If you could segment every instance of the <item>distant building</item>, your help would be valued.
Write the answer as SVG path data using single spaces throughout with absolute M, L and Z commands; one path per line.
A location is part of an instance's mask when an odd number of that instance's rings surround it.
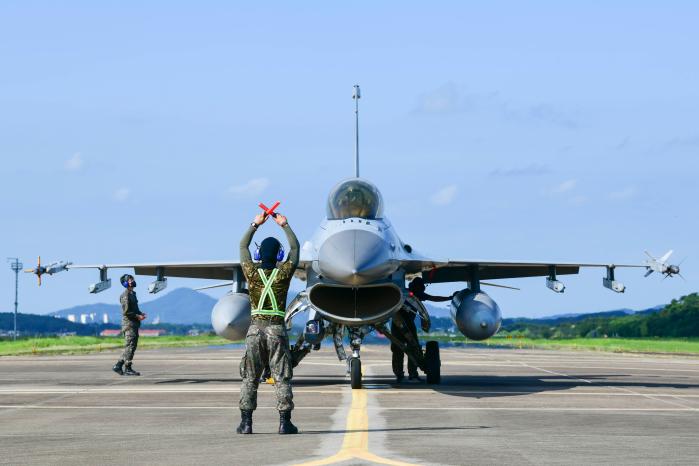
M 100 332 L 100 336 L 105 337 L 115 337 L 120 336 L 121 332 L 120 330 L 114 329 L 106 329 Z
M 75 323 L 76 321 L 76 316 L 73 314 L 68 314 L 67 319 L 69 321 Z

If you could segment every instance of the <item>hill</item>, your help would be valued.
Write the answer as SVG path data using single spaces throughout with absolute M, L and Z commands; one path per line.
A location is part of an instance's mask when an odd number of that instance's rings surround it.
M 209 325 L 211 320 L 210 315 L 216 300 L 210 296 L 188 288 L 177 288 L 166 294 L 149 302 L 139 303 L 141 310 L 149 315 L 149 323 L 156 324 L 160 322 L 174 324 L 204 324 Z M 82 305 L 56 311 L 48 315 L 68 319 L 73 319 L 77 322 L 87 323 L 121 323 L 121 308 L 119 304 L 96 303 L 98 304 Z M 105 322 L 105 314 L 107 318 Z
M 614 336 L 615 337 L 699 337 L 699 296 L 696 292 L 678 300 L 674 300 L 668 305 L 661 308 L 659 306 L 631 314 L 621 311 L 614 311 L 590 314 L 571 317 L 561 317 L 554 319 L 503 319 L 502 332 L 536 338 L 564 338 Z

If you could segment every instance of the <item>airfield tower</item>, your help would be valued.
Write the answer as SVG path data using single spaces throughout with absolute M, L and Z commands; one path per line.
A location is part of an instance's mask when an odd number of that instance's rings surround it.
M 22 269 L 23 265 L 18 258 L 7 258 L 10 263 L 11 268 L 15 273 L 15 289 L 14 312 L 14 323 L 13 340 L 16 340 L 17 336 L 17 322 L 18 300 L 18 279 L 19 273 Z

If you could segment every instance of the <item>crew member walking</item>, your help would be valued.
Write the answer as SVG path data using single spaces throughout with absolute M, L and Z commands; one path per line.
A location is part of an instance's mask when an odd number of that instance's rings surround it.
M 136 286 L 136 281 L 132 275 L 126 274 L 120 278 L 121 285 L 126 289 L 120 297 L 120 302 L 122 310 L 122 330 L 125 340 L 125 348 L 121 357 L 113 367 L 113 371 L 120 375 L 135 376 L 140 376 L 139 372 L 133 370 L 132 365 L 133 358 L 137 347 L 139 336 L 139 329 L 142 321 L 146 318 L 146 314 L 140 311 L 137 298 L 134 289 Z
M 279 434 L 296 434 L 299 430 L 291 423 L 291 412 L 294 408 L 291 384 L 292 374 L 292 360 L 289 342 L 284 320 L 288 289 L 299 260 L 299 242 L 284 216 L 278 213 L 273 216 L 277 224 L 284 230 L 290 249 L 287 260 L 283 262 L 284 251 L 279 241 L 273 237 L 265 238 L 255 253 L 255 263 L 251 258 L 249 247 L 256 231 L 269 217 L 265 214 L 258 214 L 241 239 L 240 248 L 241 266 L 248 284 L 249 295 L 251 303 L 251 322 L 246 337 L 246 351 L 240 365 L 242 381 L 240 401 L 241 421 L 237 429 L 238 434 L 252 434 L 252 415 L 257 406 L 257 394 L 260 378 L 267 364 L 270 368 L 280 417 Z

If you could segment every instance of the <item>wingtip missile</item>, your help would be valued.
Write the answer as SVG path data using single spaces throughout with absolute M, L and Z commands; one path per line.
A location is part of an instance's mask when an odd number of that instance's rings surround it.
M 37 267 L 30 269 L 25 269 L 24 272 L 27 273 L 32 273 L 37 276 L 38 286 L 42 286 L 42 275 L 47 273 L 50 275 L 67 270 L 68 266 L 72 265 L 72 262 L 66 261 L 59 261 L 51 263 L 43 267 L 41 263 L 41 258 L 39 255 L 37 261 Z
M 664 279 L 676 275 L 681 275 L 679 265 L 668 264 L 667 261 L 674 251 L 670 250 L 660 258 L 656 258 L 647 251 L 644 251 L 649 258 L 646 262 L 646 272 L 644 276 L 646 277 L 650 275 L 654 272 L 664 275 Z

